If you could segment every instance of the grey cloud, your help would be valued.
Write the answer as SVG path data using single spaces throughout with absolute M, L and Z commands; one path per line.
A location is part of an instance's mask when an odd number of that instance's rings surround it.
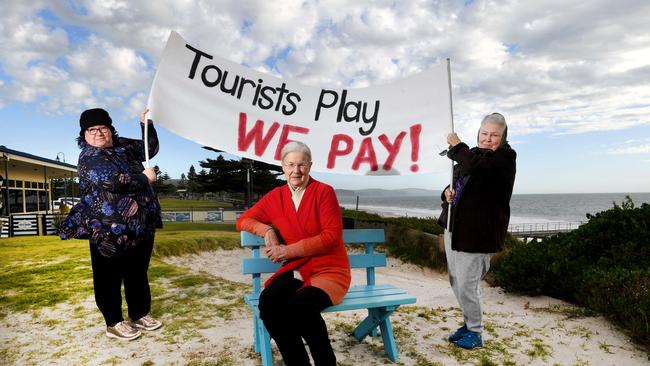
M 635 104 L 650 104 L 650 64 L 635 60 L 627 67 L 620 66 L 628 52 L 650 47 L 649 2 L 644 0 L 611 2 L 603 1 L 475 1 L 466 6 L 462 2 L 442 1 L 349 1 L 345 0 L 272 2 L 266 1 L 130 1 L 127 8 L 119 2 L 99 2 L 87 0 L 78 2 L 10 2 L 0 24 L 0 64 L 16 82 L 13 86 L 3 85 L 0 102 L 9 103 L 18 96 L 48 96 L 56 100 L 48 105 L 72 108 L 74 104 L 64 98 L 129 105 L 131 109 L 144 98 L 156 64 L 170 30 L 177 30 L 190 42 L 229 60 L 306 84 L 351 87 L 383 83 L 423 71 L 451 56 L 457 126 L 473 134 L 480 118 L 487 112 L 498 110 L 507 114 L 513 133 L 579 133 L 648 124 L 647 109 L 626 107 Z M 23 48 L 9 34 L 8 27 L 30 23 L 36 29 L 46 29 L 35 14 L 46 6 L 64 23 L 87 29 L 93 36 L 73 45 L 64 30 L 55 29 L 48 33 L 50 41 L 40 47 L 35 38 Z M 102 50 L 121 52 L 131 61 L 116 64 L 101 63 Z M 288 49 L 289 53 L 271 68 L 264 61 Z M 37 67 L 41 77 L 36 81 L 27 80 L 31 68 Z M 95 70 L 77 62 L 85 61 L 101 64 L 104 70 Z M 66 54 L 70 65 L 68 70 L 60 69 L 56 61 L 66 60 Z M 130 81 L 113 72 L 122 66 Z M 61 88 L 66 84 L 78 85 L 74 88 Z M 13 50 L 15 57 L 4 56 Z M 60 96 L 58 90 L 69 90 Z

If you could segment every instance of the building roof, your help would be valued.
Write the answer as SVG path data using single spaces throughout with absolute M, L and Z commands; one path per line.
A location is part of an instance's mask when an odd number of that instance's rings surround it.
M 3 145 L 0 145 L 0 153 L 3 153 L 3 155 L 9 155 L 9 158 L 12 159 L 27 161 L 37 161 L 51 166 L 52 165 L 67 170 L 77 170 L 77 166 L 70 164 L 51 159 L 41 157 L 31 154 L 15 150 L 10 149 Z

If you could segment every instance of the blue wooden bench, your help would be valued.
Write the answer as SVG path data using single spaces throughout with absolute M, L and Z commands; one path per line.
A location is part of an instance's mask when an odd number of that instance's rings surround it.
M 416 303 L 416 298 L 408 294 L 403 290 L 389 284 L 375 284 L 375 267 L 386 267 L 386 258 L 384 253 L 374 253 L 374 244 L 384 242 L 384 229 L 362 229 L 358 230 L 343 230 L 343 237 L 346 244 L 364 244 L 365 252 L 349 254 L 351 268 L 366 268 L 367 284 L 351 286 L 341 303 L 327 308 L 322 312 L 333 312 L 351 310 L 368 309 L 368 315 L 356 328 L 352 334 L 359 342 L 369 335 L 376 336 L 378 327 L 382 337 L 385 353 L 390 360 L 396 363 L 398 356 L 397 348 L 394 338 L 389 316 L 401 305 Z M 264 239 L 248 232 L 241 232 L 241 245 L 252 249 L 251 257 L 242 259 L 242 273 L 252 275 L 252 293 L 245 295 L 245 301 L 252 310 L 254 317 L 254 348 L 256 352 L 261 354 L 263 366 L 272 366 L 272 360 L 270 336 L 259 316 L 258 302 L 261 289 L 261 273 L 273 273 L 279 268 L 280 264 L 272 262 L 260 253 L 264 246 Z

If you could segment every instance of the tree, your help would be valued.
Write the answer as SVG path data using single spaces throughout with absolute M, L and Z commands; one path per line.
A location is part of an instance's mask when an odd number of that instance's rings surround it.
M 220 152 L 222 151 L 207 147 L 203 147 L 209 150 L 219 153 L 216 159 L 212 159 L 208 158 L 204 161 L 200 161 L 200 166 L 208 171 L 203 182 L 207 191 L 212 192 L 224 191 L 231 193 L 243 194 L 248 205 L 254 201 L 253 196 L 259 197 L 276 187 L 286 183 L 277 177 L 283 174 L 280 166 L 252 160 L 244 158 L 237 160 L 226 160 Z
M 161 195 L 170 194 L 175 193 L 176 189 L 173 184 L 166 183 L 170 178 L 166 172 L 162 172 L 159 167 L 155 164 L 154 170 L 156 174 L 156 182 L 155 184 L 156 188 L 156 192 Z
M 187 189 L 188 182 L 186 177 L 184 173 L 181 173 L 180 180 L 177 187 L 179 189 Z
M 196 171 L 193 165 L 191 165 L 187 176 L 187 181 L 188 179 L 187 186 L 188 192 L 192 194 L 195 193 L 200 193 L 200 185 Z
M 197 183 L 196 188 L 196 192 L 199 193 L 206 193 L 211 191 L 207 188 L 207 187 L 209 180 L 207 170 L 203 169 L 197 174 L 196 181 Z
M 274 188 L 282 185 L 287 182 L 277 178 L 284 174 L 282 169 L 280 166 L 257 161 L 253 161 L 252 167 L 253 171 L 253 192 L 259 197 L 265 194 Z

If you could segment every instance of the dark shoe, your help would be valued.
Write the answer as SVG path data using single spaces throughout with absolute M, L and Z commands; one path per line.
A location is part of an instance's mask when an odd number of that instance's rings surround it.
M 137 320 L 131 322 L 132 326 L 149 331 L 151 331 L 159 328 L 163 325 L 160 321 L 153 318 L 149 315 L 145 315 L 145 316 Z
M 482 347 L 483 343 L 481 334 L 476 332 L 468 331 L 462 338 L 454 343 L 458 347 L 466 349 L 472 349 Z
M 124 340 L 133 340 L 141 336 L 142 333 L 137 329 L 133 327 L 126 321 L 121 321 L 112 326 L 107 327 L 106 331 L 106 335 L 109 337 Z
M 448 341 L 453 343 L 461 339 L 468 331 L 468 330 L 465 324 L 464 325 L 456 330 L 455 333 L 454 333 L 448 337 Z

